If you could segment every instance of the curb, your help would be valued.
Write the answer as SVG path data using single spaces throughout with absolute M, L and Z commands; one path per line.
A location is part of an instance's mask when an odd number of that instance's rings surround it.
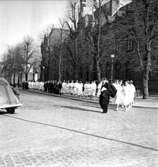
M 72 100 L 85 102 L 99 104 L 98 98 L 96 99 L 90 99 L 89 97 L 89 99 L 82 97 L 77 97 L 69 95 L 60 95 L 52 93 L 47 93 L 42 91 L 36 90 L 30 90 L 32 89 L 25 90 L 21 89 L 22 91 L 27 92 L 41 94 L 49 96 L 64 98 L 70 99 Z M 154 109 L 158 109 L 158 107 L 150 106 L 135 105 L 134 104 L 133 108 L 145 108 Z M 115 104 L 111 103 L 108 104 L 113 107 L 116 106 Z
M 65 98 L 73 100 L 86 102 L 93 103 L 97 103 L 98 105 L 98 101 L 93 99 L 88 99 L 83 97 L 79 98 L 81 97 L 77 97 L 69 95 L 60 95 L 52 93 L 47 93 L 42 91 L 34 90 L 21 90 L 21 91 L 33 93 L 41 94 L 55 97 Z

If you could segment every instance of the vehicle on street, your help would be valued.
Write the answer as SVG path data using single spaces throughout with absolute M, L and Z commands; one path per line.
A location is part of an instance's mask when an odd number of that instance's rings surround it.
M 16 96 L 15 90 L 13 91 L 12 87 L 10 85 L 7 80 L 1 77 L 0 78 L 0 110 L 2 109 L 6 109 L 7 112 L 12 114 L 14 113 L 16 108 L 22 106 L 22 105 L 19 100 L 18 96 Z

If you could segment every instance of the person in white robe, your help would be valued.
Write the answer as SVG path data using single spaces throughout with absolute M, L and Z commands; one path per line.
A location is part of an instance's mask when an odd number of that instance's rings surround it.
M 74 81 L 72 80 L 69 84 L 69 92 L 72 96 L 74 93 Z
M 66 82 L 64 80 L 62 83 L 61 94 L 65 94 L 66 92 Z
M 120 110 L 119 109 L 119 107 L 124 105 L 124 96 L 125 96 L 122 85 L 122 81 L 117 81 L 113 84 L 117 90 L 116 97 L 115 97 L 116 111 Z
M 77 96 L 78 94 L 78 80 L 74 82 L 73 85 L 73 95 Z
M 99 97 L 101 93 L 102 83 L 103 82 L 100 82 L 97 87 L 97 97 Z
M 130 107 L 131 99 L 131 88 L 128 82 L 129 81 L 126 81 L 124 87 L 123 85 L 124 95 L 124 106 L 126 112 Z
M 90 94 L 94 97 L 95 97 L 96 93 L 97 86 L 95 81 L 94 80 L 91 84 L 92 94 Z
M 80 81 L 78 84 L 78 95 L 81 96 L 83 95 L 83 83 Z
M 136 92 L 136 88 L 135 87 L 132 80 L 130 81 L 129 82 L 131 93 L 130 97 L 131 95 L 130 107 L 132 107 L 134 103 L 135 96 Z
M 84 85 L 84 96 L 88 96 L 89 94 L 89 83 L 87 81 Z

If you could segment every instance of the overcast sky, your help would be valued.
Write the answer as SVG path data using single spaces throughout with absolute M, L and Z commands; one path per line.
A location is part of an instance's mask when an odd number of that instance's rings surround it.
M 52 24 L 58 27 L 59 23 L 59 18 L 61 18 L 65 17 L 68 9 L 67 10 L 69 0 L 0 0 L 0 56 L 5 51 L 9 44 L 10 46 L 14 45 L 19 42 L 23 40 L 23 38 L 29 35 L 36 39 L 37 41 L 39 38 L 39 34 L 45 30 Z

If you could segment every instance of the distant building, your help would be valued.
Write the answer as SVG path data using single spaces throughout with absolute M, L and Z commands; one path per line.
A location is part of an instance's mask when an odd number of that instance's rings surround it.
M 127 5 L 133 1 L 131 0 L 78 0 L 79 8 L 80 9 L 78 14 L 80 19 L 82 17 L 84 17 L 85 18 L 86 26 L 88 21 L 89 21 L 88 18 L 91 20 L 91 17 L 89 17 L 91 15 L 93 19 L 93 21 L 96 21 L 97 14 L 99 6 L 99 1 L 102 9 L 101 14 L 101 24 L 103 25 L 107 23 L 107 22 L 109 20 L 110 21 L 112 22 L 115 18 L 115 14 L 118 13 L 119 15 L 119 10 L 123 7 Z M 107 16 L 106 18 L 105 15 Z M 109 19 L 107 20 L 107 18 Z
M 62 30 L 63 31 L 62 38 L 63 41 L 61 41 L 61 30 L 60 28 L 53 28 L 51 32 L 49 34 L 45 35 L 42 43 L 41 44 L 41 52 L 42 56 L 41 67 L 41 71 L 40 80 L 46 81 L 49 80 L 54 80 L 54 79 L 58 80 L 58 66 L 59 62 L 58 61 L 59 55 L 59 51 L 60 49 L 58 48 L 60 45 L 65 39 L 69 34 L 69 30 L 65 29 Z

